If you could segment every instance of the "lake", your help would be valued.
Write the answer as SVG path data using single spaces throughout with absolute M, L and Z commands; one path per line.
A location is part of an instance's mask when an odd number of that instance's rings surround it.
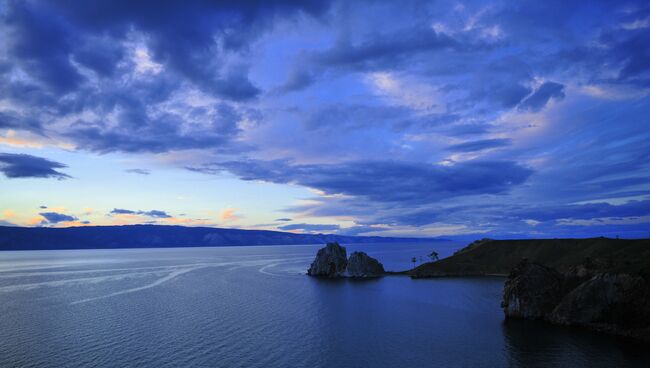
M 571 328 L 558 327 L 532 321 L 505 321 L 499 305 L 504 278 L 458 278 L 415 280 L 400 275 L 365 281 L 312 279 L 304 274 L 320 246 L 287 246 L 0 252 L 0 367 L 406 367 L 650 367 L 650 349 L 625 340 Z M 452 243 L 347 245 L 348 254 L 359 249 L 380 260 L 389 271 L 412 268 L 411 257 L 423 257 L 433 249 L 446 257 L 461 245 Z

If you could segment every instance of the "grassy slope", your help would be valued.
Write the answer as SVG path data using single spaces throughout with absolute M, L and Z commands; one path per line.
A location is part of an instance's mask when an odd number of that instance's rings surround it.
M 433 263 L 427 263 L 417 267 L 408 272 L 414 277 L 425 277 L 498 274 L 508 274 L 513 267 L 523 258 L 554 268 L 560 271 L 566 271 L 578 265 L 585 264 L 585 259 L 590 258 L 595 269 L 632 273 L 640 273 L 646 276 L 650 276 L 650 239 L 624 240 L 601 238 L 591 238 L 587 239 L 552 239 L 530 240 L 489 240 L 476 242 L 461 250 L 452 256 Z

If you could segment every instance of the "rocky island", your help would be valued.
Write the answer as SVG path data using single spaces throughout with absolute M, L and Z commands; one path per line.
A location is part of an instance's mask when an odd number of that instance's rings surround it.
M 346 248 L 341 246 L 337 242 L 327 243 L 329 244 L 319 250 L 307 273 L 308 275 L 317 277 L 334 278 L 346 277 L 357 278 L 371 278 L 384 276 L 385 272 L 383 266 L 380 262 L 363 252 L 353 252 L 348 260 Z

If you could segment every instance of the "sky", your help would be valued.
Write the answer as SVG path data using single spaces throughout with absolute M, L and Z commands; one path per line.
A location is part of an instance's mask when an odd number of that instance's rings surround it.
M 248 1 L 0 0 L 0 225 L 64 227 L 69 226 L 141 224 L 204 226 L 355 235 L 407 236 L 580 237 L 595 236 L 650 237 L 650 4 L 644 1 Z

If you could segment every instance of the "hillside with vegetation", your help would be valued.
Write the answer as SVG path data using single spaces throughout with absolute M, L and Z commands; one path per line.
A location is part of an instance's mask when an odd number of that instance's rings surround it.
M 600 237 L 584 239 L 548 239 L 502 240 L 483 239 L 474 242 L 447 258 L 434 262 L 425 263 L 409 271 L 409 275 L 416 278 L 455 276 L 507 275 L 523 258 L 561 272 L 571 272 L 579 268 L 593 272 L 632 273 L 650 276 L 650 239 L 615 239 Z

